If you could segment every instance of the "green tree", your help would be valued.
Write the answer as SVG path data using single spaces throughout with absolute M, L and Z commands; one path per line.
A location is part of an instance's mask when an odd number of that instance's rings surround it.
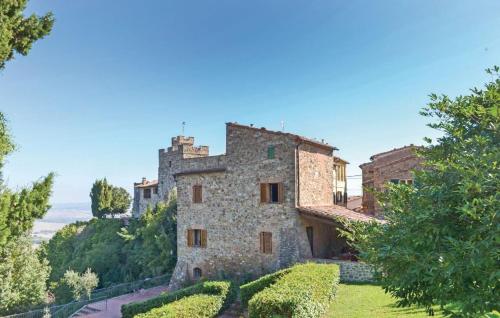
M 6 62 L 14 58 L 15 53 L 23 55 L 27 55 L 31 48 L 33 43 L 38 40 L 49 34 L 53 26 L 54 20 L 52 12 L 40 17 L 33 14 L 26 18 L 23 14 L 29 0 L 2 0 L 0 3 L 0 70 L 4 68 Z
M 90 299 L 91 293 L 97 286 L 99 281 L 98 276 L 89 269 L 91 268 L 87 268 L 85 272 L 81 274 L 72 270 L 67 270 L 63 276 L 62 283 L 66 285 L 71 289 L 74 300 L 78 301 L 83 297 L 81 296 L 86 296 L 86 299 Z
M 114 217 L 115 214 L 122 214 L 127 212 L 131 202 L 131 195 L 123 188 L 113 186 L 107 182 L 106 178 L 100 180 L 96 180 L 93 185 L 90 192 L 91 202 L 91 208 L 93 215 L 98 218 L 103 218 L 107 215 Z
M 124 188 L 118 187 L 112 187 L 112 200 L 111 202 L 110 213 L 113 218 L 115 214 L 123 214 L 127 212 L 130 206 L 132 200 L 130 194 Z
M 14 240 L 9 241 L 0 253 L 0 315 L 28 309 L 30 306 L 44 303 L 46 300 L 46 282 L 49 275 L 50 269 L 46 260 L 39 261 L 33 249 L 30 238 L 26 236 L 22 236 Z
M 442 132 L 442 136 L 434 144 L 427 138 L 428 145 L 418 153 L 425 159 L 425 169 L 414 172 L 414 186 L 390 185 L 387 192 L 379 194 L 379 199 L 384 206 L 387 225 L 353 226 L 354 237 L 362 258 L 375 266 L 379 279 L 386 291 L 400 299 L 399 305 L 408 306 L 413 304 L 426 306 L 432 315 L 432 304 L 454 310 L 448 314 L 470 317 L 487 313 L 500 308 L 500 245 L 500 223 L 498 212 L 500 205 L 500 177 L 499 173 L 500 151 L 499 113 L 500 101 L 500 81 L 497 66 L 492 70 L 486 70 L 495 78 L 482 89 L 473 88 L 471 94 L 453 99 L 446 96 L 430 95 L 431 102 L 420 113 L 432 120 L 429 126 Z
M 106 214 L 110 213 L 110 209 L 112 200 L 112 186 L 107 182 L 106 178 L 95 181 L 91 189 L 90 195 L 91 199 L 91 209 L 93 216 L 99 218 L 103 218 Z

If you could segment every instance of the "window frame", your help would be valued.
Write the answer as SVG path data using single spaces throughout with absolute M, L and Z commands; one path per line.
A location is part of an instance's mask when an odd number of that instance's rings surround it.
M 260 183 L 260 203 L 263 204 L 283 204 L 285 200 L 284 197 L 285 193 L 284 184 L 281 182 L 270 182 L 266 183 Z M 273 201 L 272 194 L 271 185 L 277 185 L 277 201 Z
M 151 199 L 152 193 L 151 188 L 144 188 L 143 191 L 143 199 Z M 147 197 L 146 194 L 146 193 L 148 193 Z
M 207 230 L 205 229 L 201 229 L 198 228 L 194 229 L 187 229 L 186 234 L 187 232 L 187 245 L 188 247 L 199 248 L 206 248 L 207 246 Z

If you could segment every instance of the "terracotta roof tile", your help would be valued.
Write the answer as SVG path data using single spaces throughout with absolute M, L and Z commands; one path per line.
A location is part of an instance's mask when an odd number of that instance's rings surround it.
M 336 205 L 331 205 L 329 206 L 304 206 L 298 207 L 299 212 L 305 214 L 315 216 L 317 217 L 330 219 L 334 220 L 340 217 L 341 218 L 353 221 L 371 222 L 370 221 L 384 222 L 380 220 L 368 215 L 350 210 L 344 207 Z
M 152 181 L 147 181 L 144 183 L 137 183 L 136 182 L 135 187 L 141 188 L 144 188 L 156 186 L 158 185 L 158 180 L 150 180 Z

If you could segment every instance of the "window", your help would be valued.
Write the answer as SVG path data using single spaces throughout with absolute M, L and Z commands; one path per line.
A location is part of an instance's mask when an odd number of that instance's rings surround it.
M 190 247 L 197 247 L 206 248 L 207 244 L 207 232 L 206 230 L 198 229 L 188 229 L 187 232 L 187 246 Z
M 284 190 L 283 183 L 261 183 L 260 186 L 260 198 L 261 203 L 283 203 L 284 201 Z
M 151 189 L 149 188 L 147 188 L 143 190 L 143 198 L 146 199 L 150 199 L 151 197 Z
M 196 280 L 200 279 L 202 276 L 202 270 L 200 268 L 196 267 L 193 270 L 193 278 Z
M 342 193 L 341 191 L 337 191 L 336 198 L 336 203 L 342 203 Z
M 200 185 L 194 185 L 193 188 L 193 203 L 202 203 L 202 186 Z
M 173 166 L 172 165 L 172 161 L 169 161 L 168 164 L 169 167 Z
M 268 146 L 267 153 L 267 158 L 270 159 L 275 159 L 275 146 Z
M 413 184 L 413 180 L 409 179 L 402 179 L 401 181 L 400 179 L 400 184 L 412 185 Z
M 266 254 L 271 254 L 272 252 L 272 233 L 270 232 L 261 232 L 260 235 L 260 252 Z
M 158 187 L 154 187 L 153 190 L 153 194 L 158 194 Z
M 391 179 L 390 182 L 394 184 L 399 184 L 399 181 L 401 180 L 397 179 Z

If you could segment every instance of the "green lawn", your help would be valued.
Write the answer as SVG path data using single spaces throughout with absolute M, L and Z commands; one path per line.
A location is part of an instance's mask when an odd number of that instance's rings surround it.
M 337 294 L 325 318 L 362 318 L 366 317 L 375 318 L 384 318 L 409 317 L 420 318 L 429 317 L 423 309 L 413 308 L 397 308 L 395 305 L 395 299 L 385 293 L 381 287 L 372 285 L 340 284 Z M 436 312 L 434 318 L 443 317 L 440 313 Z

